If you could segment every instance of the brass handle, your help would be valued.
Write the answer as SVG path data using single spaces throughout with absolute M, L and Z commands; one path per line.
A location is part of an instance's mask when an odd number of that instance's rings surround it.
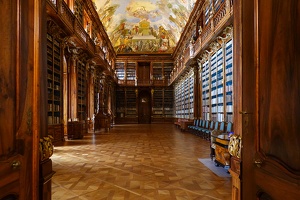
M 261 160 L 255 160 L 254 162 L 258 168 L 262 168 L 261 167 L 263 163 Z
M 253 114 L 246 111 L 239 111 L 239 114 L 245 115 L 249 114 Z
M 11 167 L 12 169 L 16 169 L 20 168 L 21 164 L 22 163 L 18 160 L 16 160 L 11 163 Z

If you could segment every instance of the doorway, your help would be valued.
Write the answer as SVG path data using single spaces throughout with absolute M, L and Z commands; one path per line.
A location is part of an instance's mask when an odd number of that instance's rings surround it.
M 150 90 L 143 90 L 139 92 L 138 113 L 138 123 L 141 124 L 150 124 L 151 122 L 151 95 Z

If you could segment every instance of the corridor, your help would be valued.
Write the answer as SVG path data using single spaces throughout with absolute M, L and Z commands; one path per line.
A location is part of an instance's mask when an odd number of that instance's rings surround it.
M 52 180 L 52 200 L 59 200 L 75 199 L 90 200 L 102 200 L 106 199 L 117 200 L 125 199 L 144 200 L 153 199 L 158 200 L 193 199 L 218 199 L 222 200 L 231 199 L 231 178 L 217 176 L 209 169 L 199 162 L 198 158 L 209 158 L 210 151 L 209 146 L 209 142 L 186 132 L 182 132 L 172 124 L 126 124 L 124 125 L 116 125 L 107 133 L 103 132 L 96 134 L 86 134 L 82 140 L 70 140 L 59 146 L 55 146 L 52 158 L 54 171 L 56 172 Z

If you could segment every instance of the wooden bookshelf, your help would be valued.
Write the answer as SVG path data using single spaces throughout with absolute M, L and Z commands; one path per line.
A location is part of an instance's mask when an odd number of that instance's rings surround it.
M 233 78 L 232 80 L 233 72 L 233 67 L 232 63 L 233 59 L 232 54 L 232 40 L 230 40 L 225 43 L 224 47 L 222 47 L 215 51 L 202 65 L 202 71 L 200 74 L 200 81 L 202 81 L 202 118 L 206 120 L 221 121 L 228 121 L 233 122 Z
M 116 75 L 118 79 L 118 84 L 125 84 L 125 63 L 123 62 L 117 62 L 116 65 L 116 69 L 115 67 L 116 71 Z
M 176 118 L 186 118 L 184 119 L 194 118 L 194 72 L 192 68 L 187 74 L 182 77 L 182 79 L 175 84 L 175 104 L 176 108 L 175 115 Z
M 84 63 L 83 63 L 80 61 L 78 61 L 77 64 L 77 115 L 78 121 L 85 121 L 87 116 L 87 109 L 86 105 L 87 101 L 86 96 L 87 91 L 86 72 Z
M 173 122 L 173 117 L 174 110 L 173 112 L 174 102 L 174 95 L 173 88 L 171 87 L 167 87 L 165 88 L 164 89 L 164 98 L 163 102 L 164 106 L 164 121 L 167 122 Z
M 225 94 L 224 105 L 226 105 L 225 120 L 228 121 L 233 122 L 233 44 L 232 40 L 231 40 L 226 43 L 225 54 Z
M 64 139 L 63 130 L 63 126 L 61 121 L 62 117 L 62 109 L 63 111 L 62 102 L 62 79 L 61 56 L 61 46 L 60 42 L 49 34 L 47 34 L 47 75 L 48 107 L 48 134 L 53 136 L 54 140 L 53 142 L 63 141 Z
M 74 14 L 80 23 L 83 24 L 84 19 L 83 21 L 84 12 L 83 9 L 83 5 L 81 1 L 82 0 L 75 0 L 74 5 Z
M 136 81 L 136 63 L 134 62 L 128 62 L 126 66 L 126 85 L 130 86 L 134 86 Z
M 163 69 L 164 81 L 165 85 L 168 85 L 170 80 L 170 75 L 173 69 L 174 65 L 173 63 L 169 62 L 164 62 L 163 67 L 164 65 Z
M 206 120 L 208 120 L 210 117 L 210 81 L 210 70 L 209 63 L 207 60 L 205 63 L 204 61 L 203 67 L 202 76 L 200 76 L 202 80 L 202 118 Z
M 163 100 L 163 89 L 161 88 L 154 88 L 152 93 L 152 122 L 156 122 L 162 119 L 163 117 Z
M 126 96 L 125 100 L 126 102 L 126 106 L 125 117 L 128 118 L 132 119 L 134 122 L 137 118 L 137 99 L 136 92 L 134 88 L 126 88 Z

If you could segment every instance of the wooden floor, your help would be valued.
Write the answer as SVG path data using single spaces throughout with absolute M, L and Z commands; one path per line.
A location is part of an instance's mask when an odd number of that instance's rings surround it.
M 108 133 L 92 134 L 85 135 L 82 140 L 76 140 L 66 141 L 62 146 L 55 146 L 54 154 L 52 157 L 53 167 L 56 172 L 52 180 L 52 199 L 56 200 L 79 199 L 95 200 L 110 199 L 129 199 L 140 200 L 147 199 L 164 200 L 187 199 L 219 199 L 223 200 L 227 199 L 231 199 L 231 178 L 219 177 L 197 160 L 200 158 L 210 158 L 209 142 L 189 133 L 182 133 L 172 124 L 157 124 L 147 125 L 132 124 L 128 125 L 115 125 Z

